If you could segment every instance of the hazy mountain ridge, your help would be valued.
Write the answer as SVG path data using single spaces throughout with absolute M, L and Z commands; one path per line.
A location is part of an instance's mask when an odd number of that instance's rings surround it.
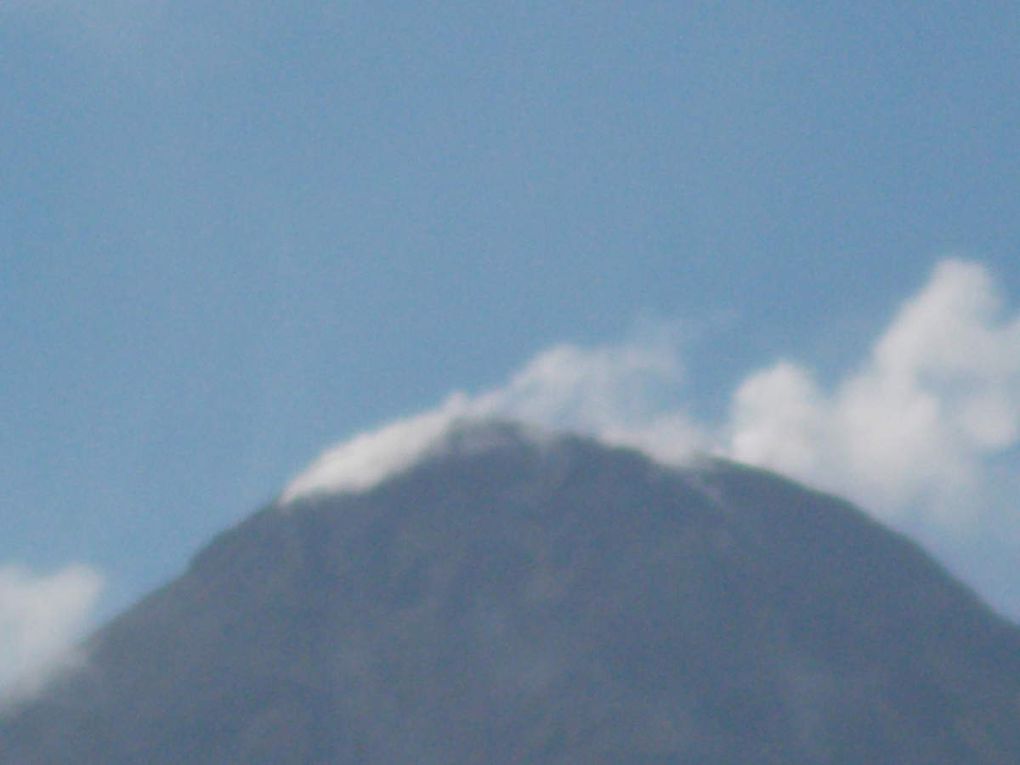
M 537 440 L 507 424 L 463 428 L 464 448 L 444 448 L 366 492 L 308 496 L 282 509 L 272 505 L 218 538 L 195 558 L 187 573 L 120 617 L 92 638 L 90 665 L 0 725 L 0 761 L 23 763 L 615 762 L 780 763 L 1012 763 L 1020 760 L 1020 631 L 994 615 L 911 543 L 883 529 L 848 504 L 763 472 L 720 461 L 689 471 L 662 468 L 638 454 L 571 437 Z

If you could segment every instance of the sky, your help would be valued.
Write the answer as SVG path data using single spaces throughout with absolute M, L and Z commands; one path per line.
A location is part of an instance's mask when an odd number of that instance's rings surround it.
M 75 660 L 69 641 L 178 573 L 209 537 L 274 499 L 328 446 L 392 423 L 416 433 L 458 411 L 497 413 L 637 447 L 671 464 L 705 451 L 769 467 L 849 498 L 919 541 L 1003 612 L 1020 620 L 1020 506 L 1020 151 L 1020 11 L 1013 3 L 694 3 L 166 2 L 162 0 L 5 0 L 0 3 L 0 393 L 0 689 L 32 690 L 52 668 Z

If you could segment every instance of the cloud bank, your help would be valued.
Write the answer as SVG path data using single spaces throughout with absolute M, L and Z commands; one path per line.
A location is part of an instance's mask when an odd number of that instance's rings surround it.
M 32 696 L 56 673 L 79 662 L 81 658 L 74 649 L 75 642 L 81 635 L 103 587 L 103 579 L 94 569 L 80 565 L 73 565 L 48 575 L 35 574 L 19 566 L 0 566 L 0 710 L 10 704 Z
M 988 272 L 979 264 L 951 259 L 939 264 L 921 291 L 903 303 L 885 331 L 875 340 L 868 355 L 830 389 L 821 387 L 809 365 L 787 360 L 750 373 L 734 388 L 727 417 L 721 422 L 699 421 L 683 403 L 684 368 L 675 332 L 664 331 L 622 344 L 590 347 L 559 345 L 539 353 L 504 385 L 476 395 L 457 392 L 436 409 L 357 437 L 330 450 L 286 489 L 285 501 L 316 491 L 364 490 L 414 462 L 456 418 L 502 416 L 549 428 L 589 433 L 611 443 L 638 447 L 664 463 L 683 464 L 696 452 L 708 452 L 771 469 L 847 495 L 887 518 L 920 506 L 950 522 L 959 517 L 985 479 L 984 464 L 1020 445 L 1020 314 L 1008 314 Z
M 612 444 L 637 447 L 667 465 L 687 464 L 696 453 L 708 453 L 775 470 L 854 500 L 876 516 L 945 549 L 979 551 L 996 545 L 1004 556 L 1020 552 L 1020 511 L 1013 505 L 1011 490 L 1020 456 L 1020 312 L 1007 306 L 990 273 L 981 264 L 952 258 L 938 264 L 923 287 L 903 302 L 866 353 L 837 382 L 824 387 L 808 363 L 784 359 L 746 375 L 734 385 L 726 415 L 716 421 L 697 417 L 684 402 L 685 374 L 677 333 L 667 329 L 618 344 L 587 347 L 565 344 L 541 351 L 503 385 L 474 395 L 458 391 L 435 409 L 358 436 L 328 451 L 289 485 L 281 499 L 285 503 L 315 492 L 361 491 L 410 466 L 437 443 L 453 422 L 464 417 L 506 417 L 545 428 L 587 433 Z M 1016 602 L 1010 609 L 1020 614 L 1020 592 L 1010 583 Z

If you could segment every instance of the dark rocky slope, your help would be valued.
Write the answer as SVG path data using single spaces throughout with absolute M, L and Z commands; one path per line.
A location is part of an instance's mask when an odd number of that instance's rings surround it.
M 509 426 L 490 426 L 489 449 L 450 449 L 366 493 L 304 499 L 287 508 L 270 507 L 220 537 L 198 555 L 186 574 L 139 604 L 93 637 L 88 668 L 55 684 L 45 696 L 0 723 L 0 762 L 21 765 L 409 763 L 587 763 L 1003 765 L 1020 763 L 1020 631 L 992 614 L 910 542 L 881 528 L 848 504 L 766 473 L 718 461 L 689 472 L 666 470 L 633 453 L 570 437 L 537 444 Z

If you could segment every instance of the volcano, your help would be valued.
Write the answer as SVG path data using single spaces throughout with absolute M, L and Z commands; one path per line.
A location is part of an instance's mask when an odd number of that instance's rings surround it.
M 310 491 L 279 500 L 222 534 L 196 556 L 185 573 L 101 629 L 84 646 L 88 661 L 0 720 L 0 762 L 16 765 L 438 763 L 772 764 L 1014 765 L 1020 761 L 1020 630 L 994 614 L 915 544 L 879 525 L 849 503 L 769 473 L 713 458 L 682 469 L 663 467 L 639 453 L 576 436 L 542 434 L 508 423 L 472 422 L 453 427 L 406 467 L 358 491 Z

